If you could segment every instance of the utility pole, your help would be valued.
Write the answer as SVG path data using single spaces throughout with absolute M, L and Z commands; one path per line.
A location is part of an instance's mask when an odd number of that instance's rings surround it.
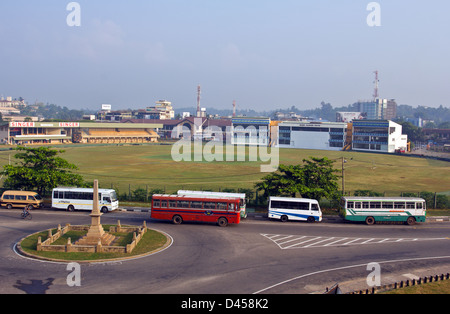
M 346 162 L 344 157 L 342 157 L 342 194 L 344 197 L 345 191 L 345 168 L 344 166 L 345 162 Z

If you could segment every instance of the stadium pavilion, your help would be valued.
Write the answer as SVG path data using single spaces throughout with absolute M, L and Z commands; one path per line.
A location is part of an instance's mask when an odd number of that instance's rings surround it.
M 4 138 L 8 144 L 14 145 L 33 144 L 54 144 L 77 143 L 148 143 L 157 142 L 160 137 L 157 133 L 158 129 L 163 127 L 163 124 L 153 123 L 132 124 L 124 123 L 104 123 L 82 122 L 10 122 Z

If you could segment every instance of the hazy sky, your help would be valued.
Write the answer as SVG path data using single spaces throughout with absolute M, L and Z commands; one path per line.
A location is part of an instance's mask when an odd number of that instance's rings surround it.
M 370 99 L 373 93 L 374 70 L 380 73 L 380 97 L 395 98 L 399 104 L 438 106 L 449 106 L 450 86 L 450 1 L 446 0 L 378 0 L 381 7 L 381 26 L 369 27 L 367 23 L 369 0 L 108 0 L 80 0 L 81 26 L 68 27 L 66 19 L 71 12 L 66 10 L 68 0 L 1 0 L 0 5 L 0 57 L 1 63 L 0 92 L 3 96 L 24 97 L 30 104 L 36 100 L 76 108 L 100 108 L 101 104 L 112 104 L 113 109 L 142 108 L 153 105 L 159 99 L 171 100 L 176 107 L 196 106 L 197 84 L 202 86 L 202 107 L 230 108 L 234 99 L 240 108 L 266 110 L 295 106 L 302 109 L 314 108 L 324 101 L 336 106 L 348 105 L 360 99 Z

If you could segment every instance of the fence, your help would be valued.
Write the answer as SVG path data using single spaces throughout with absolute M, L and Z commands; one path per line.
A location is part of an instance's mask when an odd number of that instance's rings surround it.
M 176 194 L 178 190 L 188 190 L 211 191 L 235 193 L 246 193 L 247 205 L 251 207 L 267 207 L 267 199 L 262 192 L 255 189 L 241 188 L 209 188 L 205 185 L 193 186 L 174 186 L 134 185 L 129 184 L 125 190 L 123 185 L 110 184 L 110 185 L 101 186 L 101 188 L 115 189 L 120 202 L 139 202 L 150 203 L 153 194 Z M 427 191 L 415 192 L 380 192 L 369 190 L 356 190 L 354 191 L 346 191 L 344 196 L 364 196 L 381 197 L 385 196 L 396 197 L 419 197 L 425 199 L 428 209 L 450 209 L 450 192 L 431 192 Z M 320 204 L 321 208 L 328 209 L 335 209 L 339 208 L 339 202 L 340 194 L 335 199 L 321 199 Z M 51 199 L 51 192 L 45 196 L 46 199 Z M 3 193 L 4 189 L 0 189 L 0 193 Z
M 393 197 L 419 197 L 425 199 L 428 209 L 450 209 L 450 192 L 432 192 L 427 191 L 415 192 L 378 192 L 370 190 L 356 190 L 354 191 L 346 191 L 345 196 L 352 196 Z M 130 183 L 126 191 L 121 190 L 113 184 L 105 188 L 112 188 L 116 190 L 119 201 L 140 202 L 150 202 L 153 194 L 176 194 L 178 189 L 172 187 L 146 185 L 132 186 Z M 262 192 L 255 189 L 237 188 L 208 189 L 206 186 L 196 189 L 203 191 L 211 191 L 235 193 L 246 193 L 247 205 L 251 207 L 267 207 L 267 199 Z M 321 207 L 327 209 L 335 209 L 339 207 L 339 202 L 340 194 L 335 199 L 324 199 L 320 200 Z M 182 187 L 180 189 L 186 189 Z
M 348 293 L 346 294 L 373 294 L 390 291 L 402 288 L 415 286 L 429 283 L 442 281 L 450 279 L 450 272 L 445 274 L 438 275 L 432 276 L 428 276 L 422 277 L 416 280 L 416 279 L 409 280 L 397 282 L 390 284 L 377 287 L 373 287 L 369 289 L 361 290 Z

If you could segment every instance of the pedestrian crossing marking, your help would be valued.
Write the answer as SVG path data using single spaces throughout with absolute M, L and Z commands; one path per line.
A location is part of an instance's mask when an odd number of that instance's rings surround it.
M 334 237 L 312 236 L 291 235 L 273 234 L 260 234 L 264 237 L 275 243 L 281 249 L 296 249 L 309 248 L 326 247 L 347 246 L 362 245 L 394 243 L 423 241 L 438 240 L 445 240 L 448 238 L 425 238 L 421 239 L 417 238 L 366 238 Z

